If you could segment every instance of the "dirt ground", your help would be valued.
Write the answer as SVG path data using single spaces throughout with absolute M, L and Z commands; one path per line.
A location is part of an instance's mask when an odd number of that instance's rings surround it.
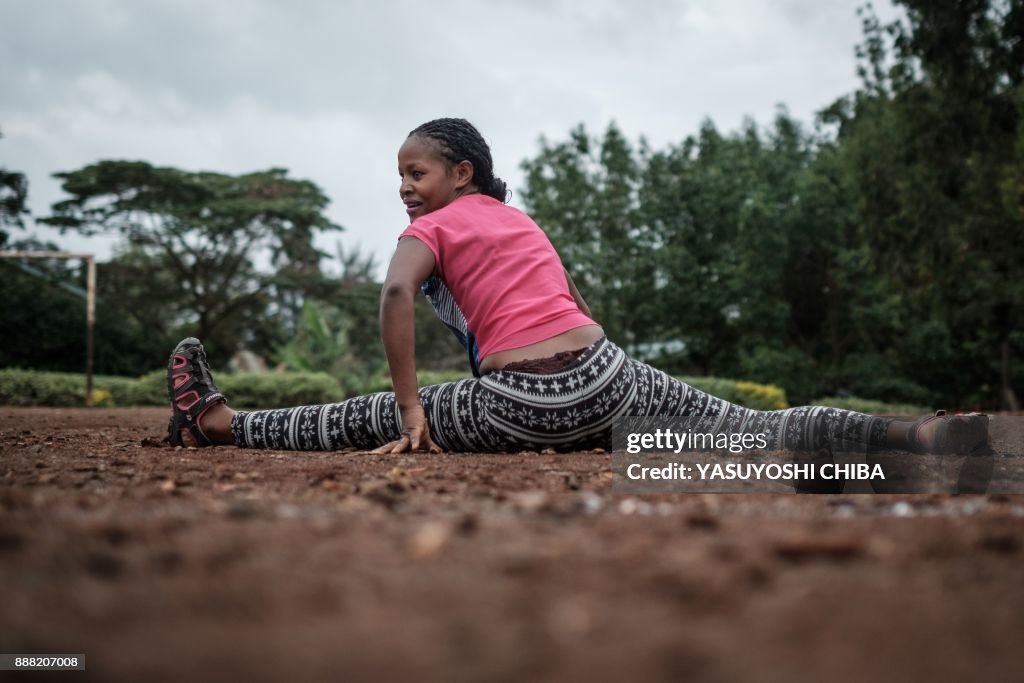
M 612 491 L 609 454 L 376 456 L 363 453 L 293 453 L 234 449 L 170 449 L 160 444 L 167 416 L 162 410 L 0 409 L 0 653 L 85 653 L 86 672 L 2 674 L 14 678 L 120 681 L 239 680 L 424 680 L 428 681 L 639 680 L 848 680 L 1007 681 L 1024 679 L 1024 496 L 703 494 L 626 497 Z

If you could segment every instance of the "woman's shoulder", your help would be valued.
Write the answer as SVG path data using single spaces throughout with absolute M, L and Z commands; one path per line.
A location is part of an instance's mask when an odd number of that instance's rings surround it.
M 491 197 L 482 195 L 466 195 L 435 211 L 416 219 L 405 231 L 406 235 L 428 234 L 434 239 L 459 242 L 478 238 L 485 234 L 491 237 L 504 236 L 515 240 L 537 233 L 544 234 L 538 225 L 523 211 Z
M 515 208 L 504 203 L 493 197 L 479 193 L 475 193 L 462 196 L 452 202 L 442 210 L 451 208 L 455 210 L 474 211 L 490 211 L 503 212 L 510 211 L 519 212 Z
M 479 225 L 480 221 L 491 224 L 519 223 L 532 220 L 518 208 L 506 204 L 489 196 L 475 194 L 461 197 L 442 208 L 421 217 L 414 222 L 436 227 L 457 226 L 468 224 Z
M 472 212 L 477 212 L 492 216 L 498 219 L 517 222 L 533 223 L 532 218 L 527 214 L 518 208 L 486 195 L 472 195 L 473 199 L 466 204 L 468 210 Z

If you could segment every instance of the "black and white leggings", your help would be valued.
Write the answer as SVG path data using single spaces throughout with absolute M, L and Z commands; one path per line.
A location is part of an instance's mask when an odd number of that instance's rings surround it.
M 814 450 L 851 444 L 882 445 L 890 420 L 846 410 L 816 406 L 773 411 L 759 411 L 739 406 L 698 390 L 650 366 L 631 359 L 613 343 L 602 338 L 556 374 L 541 375 L 507 371 L 421 388 L 419 392 L 434 442 L 449 452 L 509 452 L 550 448 L 567 451 L 601 447 L 610 450 L 613 419 L 628 416 L 685 416 L 698 418 L 701 428 L 713 432 L 767 433 L 770 448 L 781 450 Z M 236 413 L 232 423 L 233 440 L 238 447 L 289 450 L 334 450 L 349 447 L 371 449 L 400 437 L 400 418 L 393 392 L 369 394 L 332 404 Z

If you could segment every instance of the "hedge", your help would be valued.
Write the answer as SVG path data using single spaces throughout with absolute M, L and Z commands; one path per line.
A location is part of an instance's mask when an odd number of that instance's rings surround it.
M 230 406 L 240 408 L 272 408 L 337 402 L 345 397 L 337 380 L 325 373 L 290 372 L 265 374 L 243 373 L 215 373 L 217 387 L 228 397 Z M 114 396 L 114 405 L 164 405 L 168 403 L 165 372 L 161 370 L 143 376 L 124 392 Z
M 327 373 L 306 373 L 294 372 L 261 374 L 214 372 L 218 387 L 228 398 L 233 408 L 268 408 L 336 402 L 358 393 L 372 393 L 392 390 L 390 377 L 380 374 L 359 387 L 345 387 Z M 14 369 L 0 369 L 0 405 L 30 406 L 79 407 L 85 404 L 85 376 L 81 374 L 34 371 Z M 137 378 L 94 375 L 93 403 L 96 407 L 127 406 L 162 406 L 168 404 L 165 370 L 157 370 Z M 420 385 L 424 386 L 466 378 L 466 372 L 451 372 L 421 371 L 418 375 Z
M 418 371 L 416 376 L 420 387 L 456 381 L 471 377 L 468 373 L 461 371 Z M 363 393 L 370 393 L 394 390 L 389 374 L 378 374 L 371 378 L 363 389 Z
M 759 410 L 772 410 L 783 409 L 788 407 L 785 391 L 777 386 L 713 377 L 679 377 L 680 380 L 702 391 L 742 406 Z
M 776 386 L 711 377 L 681 377 L 680 380 L 701 390 L 740 405 L 761 410 L 783 409 L 788 407 L 784 390 Z M 423 371 L 417 374 L 420 386 L 454 381 L 467 378 L 468 374 L 458 371 Z M 392 387 L 390 377 L 386 375 L 379 375 L 370 382 L 368 391 L 390 391 Z
M 891 403 L 854 397 L 827 397 L 814 400 L 811 404 L 845 409 L 875 415 L 919 415 L 932 412 L 928 407 L 899 403 Z
M 218 386 L 228 396 L 232 406 L 240 408 L 266 408 L 336 402 L 356 393 L 325 373 L 289 373 L 262 374 L 236 373 L 216 373 Z M 74 407 L 84 405 L 85 379 L 83 374 L 1 369 L 0 374 L 0 405 Z M 137 379 L 99 375 L 94 377 L 94 406 L 162 406 L 167 404 L 165 370 L 156 370 Z M 700 390 L 746 407 L 762 410 L 774 410 L 788 407 L 784 390 L 776 386 L 714 377 L 680 377 L 682 381 Z M 931 411 L 927 407 L 908 404 L 888 403 L 854 397 L 824 397 L 811 403 L 872 414 L 891 415 L 925 414 Z M 422 371 L 418 373 L 420 387 L 467 378 L 466 373 L 457 371 Z M 392 390 L 388 375 L 376 375 L 358 389 L 360 394 Z
M 219 388 L 228 396 L 232 406 L 242 408 L 265 408 L 335 402 L 355 393 L 341 386 L 337 380 L 324 373 L 281 373 L 259 374 L 237 373 L 215 373 Z M 0 373 L 0 404 L 19 406 L 84 406 L 85 379 L 83 374 L 4 369 Z M 95 406 L 161 406 L 167 404 L 165 370 L 157 370 L 136 379 L 110 376 L 94 376 L 94 398 Z M 784 390 L 774 386 L 709 377 L 689 377 L 682 380 L 701 390 L 745 406 L 760 409 L 776 409 L 786 407 Z M 467 377 L 467 373 L 456 371 L 422 371 L 417 375 L 421 386 L 459 380 Z M 360 394 L 391 390 L 390 376 L 377 374 L 360 388 Z
M 80 406 L 84 404 L 85 390 L 85 375 L 71 373 L 43 372 L 6 369 L 0 371 L 0 404 L 19 406 Z M 138 380 L 127 378 L 98 375 L 94 377 L 94 399 L 100 405 L 113 405 L 113 395 L 129 391 Z
M 267 374 L 221 373 L 216 375 L 218 387 L 227 395 L 233 408 L 265 408 L 333 402 L 345 398 L 338 381 L 324 373 L 279 373 Z M 44 372 L 6 369 L 0 371 L 0 404 L 19 406 L 84 406 L 85 380 L 84 374 Z M 95 375 L 93 397 L 95 406 L 162 406 L 168 403 L 164 370 L 158 370 L 137 379 Z

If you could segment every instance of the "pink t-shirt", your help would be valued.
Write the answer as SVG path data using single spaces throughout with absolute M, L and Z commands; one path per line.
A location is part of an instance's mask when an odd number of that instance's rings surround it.
M 435 258 L 435 271 L 451 291 L 479 345 L 481 360 L 491 354 L 532 344 L 595 322 L 579 309 L 569 290 L 560 258 L 544 232 L 524 213 L 486 195 L 474 194 L 461 197 L 446 206 L 414 220 L 399 237 L 415 237 L 430 248 Z

